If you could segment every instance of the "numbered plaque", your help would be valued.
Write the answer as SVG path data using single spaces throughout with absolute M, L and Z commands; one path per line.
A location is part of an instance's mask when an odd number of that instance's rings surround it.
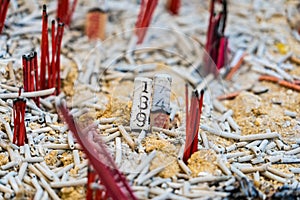
M 167 128 L 169 123 L 170 104 L 171 86 L 172 79 L 170 75 L 166 74 L 158 74 L 154 76 L 153 95 L 151 113 L 151 125 L 154 126 L 163 128 Z
M 148 78 L 141 77 L 137 77 L 134 81 L 134 91 L 132 109 L 131 111 L 130 126 L 132 130 L 138 130 L 136 131 L 145 130 L 149 130 L 150 110 L 151 103 L 152 85 L 152 80 Z

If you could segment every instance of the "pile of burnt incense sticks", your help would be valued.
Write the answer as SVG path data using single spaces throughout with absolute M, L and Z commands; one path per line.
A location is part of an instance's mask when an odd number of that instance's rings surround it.
M 140 5 L 134 1 L 111 0 L 96 8 L 92 1 L 52 1 L 47 4 L 47 12 L 41 3 L 36 1 L 11 0 L 5 17 L 4 12 L 9 1 L 0 1 L 0 27 L 5 25 L 0 36 L 0 199 L 68 199 L 117 198 L 125 195 L 133 199 L 234 199 L 238 198 L 279 199 L 283 197 L 295 198 L 299 196 L 300 152 L 300 123 L 299 90 L 300 74 L 299 27 L 296 22 L 299 18 L 298 1 L 229 1 L 227 7 L 226 34 L 228 38 L 229 62 L 220 71 L 213 67 L 203 70 L 207 53 L 203 50 L 211 33 L 208 29 L 211 17 L 220 22 L 217 34 L 223 38 L 225 25 L 224 12 L 219 17 L 211 15 L 210 9 L 213 2 L 217 13 L 224 1 L 142 1 Z M 80 126 L 73 127 L 65 124 L 58 109 L 64 100 L 69 110 L 69 125 L 72 116 Z M 106 151 L 112 158 L 105 168 L 101 162 L 101 169 L 112 175 L 103 178 L 103 173 L 93 175 L 94 166 L 107 157 Z M 87 136 L 83 142 L 75 137 L 76 131 Z M 58 16 L 61 20 L 56 28 L 50 21 Z M 185 85 L 194 92 L 185 96 Z M 201 117 L 193 111 L 194 107 L 202 111 Z M 91 29 L 95 29 L 95 37 L 90 37 Z M 113 190 L 107 191 L 107 185 L 113 185 Z M 96 17 L 99 24 L 89 22 Z M 68 25 L 63 31 L 61 21 Z M 94 128 L 82 128 L 92 124 Z M 90 152 L 100 153 L 93 157 Z

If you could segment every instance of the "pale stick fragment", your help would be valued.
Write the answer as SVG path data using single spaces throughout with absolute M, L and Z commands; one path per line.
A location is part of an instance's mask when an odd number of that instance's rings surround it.
M 150 171 L 139 179 L 137 182 L 138 185 L 142 184 L 142 183 L 151 178 L 160 172 L 164 169 L 164 166 L 160 166 L 162 167 L 158 167 L 154 169 L 151 171 Z
M 290 167 L 292 168 L 289 168 L 290 171 L 295 174 L 299 174 L 300 172 L 300 168 Z
M 19 188 L 15 179 L 14 176 L 9 176 L 8 179 L 8 181 L 12 188 L 16 194 L 19 192 Z
M 146 166 L 150 163 L 155 156 L 156 155 L 156 151 L 155 150 L 153 151 L 143 160 L 142 161 L 137 167 L 135 171 L 128 176 L 126 177 L 130 180 L 133 180 Z
M 267 170 L 272 173 L 283 178 L 291 179 L 294 175 L 295 174 L 292 174 L 286 173 L 270 166 L 267 166 Z
M 182 188 L 183 187 L 183 183 L 175 182 L 168 182 L 166 183 L 170 188 L 177 189 Z
M 250 153 L 246 152 L 243 152 L 245 151 L 241 152 L 240 151 L 238 152 L 229 153 L 225 154 L 225 155 L 227 159 L 236 158 L 242 156 L 248 155 Z
M 75 147 L 73 135 L 74 134 L 70 131 L 69 130 L 67 136 L 68 142 L 68 146 L 69 144 L 70 149 L 74 149 Z
M 182 160 L 184 152 L 185 145 L 183 142 L 179 150 L 177 158 L 180 160 Z
M 230 176 L 228 175 L 232 175 L 232 174 L 228 167 L 227 166 L 228 163 L 224 160 L 226 159 L 224 159 L 219 156 L 217 159 L 217 164 L 221 170 L 222 170 L 224 174 Z
M 122 148 L 121 139 L 120 137 L 116 137 L 115 139 L 116 147 L 115 145 L 116 151 L 115 158 L 115 162 L 117 166 L 120 166 L 122 161 Z
M 69 145 L 67 144 L 62 144 L 64 143 L 59 144 L 53 143 L 45 143 L 44 146 L 45 148 L 52 149 L 65 150 L 70 149 Z M 75 149 L 81 149 L 80 145 L 79 144 L 75 144 Z
M 200 134 L 203 144 L 203 146 L 207 149 L 209 149 L 209 145 L 210 147 L 209 143 L 206 133 L 203 131 L 201 131 Z
M 3 125 L 4 124 L 7 136 L 8 136 L 10 142 L 13 142 L 13 133 L 9 124 L 0 114 L 0 121 Z
M 257 183 L 255 184 L 260 183 L 260 175 L 259 171 L 255 171 L 253 174 L 254 183 Z
M 46 190 L 53 200 L 60 200 L 60 199 L 56 193 L 46 181 L 44 178 L 40 178 L 41 182 L 41 186 Z
M 4 89 L 6 89 L 13 92 L 17 92 L 20 90 L 18 89 L 20 88 L 11 86 L 1 83 L 0 82 L 0 87 Z
M 141 172 L 138 177 L 137 177 L 135 181 L 136 183 L 142 179 L 147 173 L 149 170 L 150 164 L 148 164 Z M 147 181 L 146 181 L 142 184 L 144 185 L 148 185 Z
M 103 142 L 108 142 L 116 138 L 117 136 L 118 138 L 121 134 L 120 135 L 120 131 L 118 131 L 114 132 L 114 133 L 104 137 L 102 137 Z
M 26 172 L 27 171 L 28 163 L 23 161 L 20 167 L 18 175 L 18 177 L 22 182 L 22 178 L 23 179 Z
M 112 117 L 110 118 L 100 118 L 99 120 L 100 124 L 104 124 L 111 123 L 115 122 L 117 119 L 117 117 Z
M 205 131 L 209 131 L 208 132 L 221 137 L 233 139 L 237 140 L 241 140 L 240 139 L 242 136 L 235 134 L 230 133 L 222 131 L 219 131 L 215 129 L 205 125 L 201 125 L 200 128 Z
M 258 147 L 261 151 L 262 152 L 264 152 L 267 146 L 269 141 L 266 139 L 264 139 L 260 144 Z
M 300 147 L 298 147 L 296 148 L 285 152 L 285 154 L 290 155 L 294 155 L 300 153 Z
M 226 151 L 229 152 L 236 150 L 237 148 L 236 144 L 235 143 L 229 146 L 225 147 Z
M 29 145 L 27 144 L 25 144 L 24 147 L 25 160 L 27 158 L 31 158 L 31 154 Z
M 31 133 L 36 134 L 45 133 L 53 130 L 51 129 L 53 128 L 51 128 L 47 126 L 47 127 L 37 129 L 31 130 Z
M 230 167 L 231 171 L 237 175 L 238 176 L 242 178 L 245 177 L 243 178 L 247 178 L 247 176 L 241 171 L 232 164 Z
M 216 99 L 213 100 L 213 105 L 215 109 L 221 113 L 227 112 L 226 111 L 226 109 L 222 103 Z
M 17 163 L 19 162 L 13 161 L 11 161 L 6 164 L 1 166 L 2 171 L 3 170 L 7 170 L 19 164 Z
M 207 175 L 209 176 L 200 177 L 192 178 L 188 181 L 192 184 L 194 184 L 206 182 L 215 182 L 224 181 L 230 178 L 228 177 L 230 176 L 217 176 Z
M 79 151 L 77 150 L 73 150 L 73 157 L 75 166 L 79 165 L 80 164 L 80 160 Z
M 12 99 L 20 97 L 29 98 L 45 96 L 53 94 L 55 90 L 55 88 L 51 88 L 49 89 L 43 90 L 31 92 L 22 92 L 20 96 L 19 97 L 19 93 L 4 93 L 0 94 L 0 98 L 3 99 L 8 99 L 8 98 Z
M 42 98 L 39 99 L 41 104 L 47 108 L 49 109 L 53 109 L 53 104 L 46 100 Z
M 257 156 L 261 154 L 261 149 L 260 151 L 259 147 L 255 146 L 251 146 L 249 149 Z
M 277 138 L 281 136 L 278 133 L 274 132 L 271 133 L 259 134 L 246 135 L 240 136 L 240 141 L 248 141 L 259 140 L 268 139 Z
M 87 178 L 83 178 L 75 181 L 74 180 L 68 181 L 52 182 L 50 184 L 51 187 L 54 188 L 70 187 L 75 186 L 81 186 L 86 184 L 87 182 Z
M 15 192 L 7 186 L 5 186 L 1 184 L 0 185 L 0 192 L 12 194 Z
M 130 128 L 133 130 L 140 130 L 138 131 L 144 130 L 148 130 L 149 128 L 149 123 L 148 123 L 150 115 L 150 108 L 152 89 L 152 80 L 148 78 L 141 77 L 137 77 L 134 81 L 134 89 L 133 100 L 130 119 Z
M 121 134 L 130 147 L 133 149 L 135 148 L 135 144 L 131 137 L 130 136 L 122 125 L 119 125 L 118 127 Z
M 53 181 L 54 179 L 55 174 L 48 168 L 48 169 L 43 166 L 39 163 L 35 163 L 34 166 L 46 177 L 50 180 Z
M 200 82 L 202 83 L 198 84 L 196 88 L 199 94 L 201 93 L 201 90 L 205 89 L 210 82 L 214 80 L 214 76 L 213 74 L 209 74 Z
M 158 127 L 152 127 L 152 131 L 159 132 L 161 132 L 171 137 L 176 137 L 181 133 L 170 130 Z
M 269 164 L 262 164 L 264 165 L 257 166 L 251 167 L 253 166 L 249 167 L 244 167 L 240 168 L 241 172 L 246 173 L 246 174 L 249 173 L 260 172 L 264 172 L 266 171 Z
M 178 161 L 178 163 L 181 168 L 187 175 L 191 175 L 192 172 L 191 171 L 187 165 L 180 159 L 176 160 Z
M 41 200 L 48 200 L 49 198 L 48 192 L 47 191 L 43 191 L 43 194 Z
M 113 124 L 108 124 L 106 125 L 100 125 L 98 126 L 99 130 L 105 130 L 110 129 L 115 127 L 115 125 Z
M 41 199 L 43 194 L 43 190 L 36 178 L 37 177 L 33 177 L 31 180 L 32 185 L 35 187 L 36 191 L 34 198 L 34 200 L 39 200 Z
M 232 116 L 228 116 L 227 120 L 229 124 L 232 128 L 233 129 L 238 133 L 240 133 L 240 128 L 237 123 L 233 120 Z
M 223 122 L 230 116 L 232 116 L 233 112 L 232 110 L 229 110 L 227 111 L 220 117 L 217 119 L 221 122 Z
M 47 178 L 32 164 L 29 164 L 28 167 L 29 171 L 30 171 L 41 179 L 43 178 Z
M 285 115 L 291 117 L 291 118 L 295 118 L 297 115 L 297 113 L 289 110 L 285 110 L 284 113 Z
M 267 145 L 265 149 L 266 151 L 274 148 L 275 146 L 276 148 L 276 143 L 273 141 L 271 142 Z
M 170 192 L 167 192 L 163 193 L 151 199 L 154 200 L 162 200 L 169 199 L 169 196 Z
M 69 178 L 69 173 L 64 173 L 60 181 L 67 181 Z
M 104 132 L 104 133 L 109 134 L 113 133 L 119 130 L 118 127 L 113 127 L 115 128 L 106 129 Z
M 200 189 L 193 192 L 191 192 L 188 194 L 183 196 L 190 198 L 198 198 L 205 197 L 205 198 L 209 197 L 213 198 L 222 197 L 224 198 L 228 196 L 230 194 L 227 192 L 212 191 L 206 190 L 200 190 Z
M 283 157 L 280 153 L 279 155 L 271 156 L 266 156 L 265 159 L 267 162 L 274 163 L 279 161 L 283 159 Z
M 281 183 L 286 183 L 288 180 L 279 176 L 276 175 L 268 171 L 264 172 L 263 171 L 262 175 L 272 180 L 274 180 Z
M 149 184 L 150 187 L 154 187 L 163 184 L 161 183 L 171 182 L 171 179 L 169 178 L 163 178 L 157 177 L 159 178 L 155 177 L 153 181 Z
M 277 139 L 276 138 L 275 142 L 279 150 L 283 150 L 284 148 L 284 144 L 281 140 Z

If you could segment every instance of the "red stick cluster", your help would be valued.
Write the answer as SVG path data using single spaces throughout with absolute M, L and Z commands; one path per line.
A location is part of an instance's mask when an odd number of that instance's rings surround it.
M 157 5 L 158 1 L 159 0 L 142 0 L 141 3 L 140 11 L 138 17 L 136 24 L 136 34 L 138 38 L 138 42 L 136 43 L 140 44 L 142 43 L 146 33 L 148 27 L 151 21 L 152 16 Z
M 210 11 L 209 25 L 207 35 L 206 51 L 207 51 L 209 55 L 216 64 L 218 69 L 222 68 L 224 66 L 227 59 L 228 47 L 228 38 L 224 36 L 227 14 L 227 1 L 225 0 L 219 0 L 219 3 L 222 3 L 223 7 L 222 11 L 216 15 L 214 11 L 216 0 L 211 0 Z
M 2 33 L 2 29 L 3 29 L 6 16 L 10 0 L 0 0 L 0 34 Z
M 181 3 L 181 0 L 168 0 L 167 2 L 167 6 L 166 6 L 168 10 L 169 10 L 171 14 L 176 15 L 178 15 Z
M 77 0 L 73 0 L 71 7 L 70 6 L 70 1 L 68 0 L 58 0 L 57 11 L 57 18 L 62 22 L 68 26 L 70 25 L 71 19 L 74 12 L 77 4 Z
M 55 93 L 57 96 L 60 92 L 60 60 L 61 44 L 63 35 L 64 27 L 64 23 L 60 22 L 57 23 L 57 28 L 56 25 L 55 20 L 52 20 L 51 27 L 51 40 L 52 52 L 51 63 L 50 60 L 49 51 L 48 28 L 48 17 L 46 7 L 44 4 L 43 8 L 42 27 L 41 50 L 41 57 L 40 84 L 41 82 L 40 89 L 47 89 L 55 87 L 56 88 Z
M 97 174 L 92 168 L 92 166 L 90 166 L 88 170 L 88 181 L 87 185 L 86 200 L 90 200 L 97 199 L 95 200 L 107 199 L 109 198 L 104 188 L 91 188 L 91 184 L 94 183 L 98 183 L 99 185 L 101 184 L 99 178 Z
M 39 89 L 39 78 L 38 69 L 37 58 L 37 54 L 36 52 L 32 52 L 31 54 L 22 56 L 23 72 L 23 83 L 24 91 L 29 92 L 38 91 Z M 33 99 L 35 101 L 38 106 L 39 104 L 39 97 L 37 97 Z
M 188 110 L 188 87 L 186 84 L 185 96 L 186 94 L 186 139 L 184 151 L 183 160 L 186 163 L 191 156 L 191 155 L 197 151 L 198 151 L 198 134 L 200 122 L 201 113 L 202 113 L 203 98 L 204 94 L 204 90 L 201 91 L 200 99 L 199 100 L 199 95 L 197 90 L 192 93 L 191 103 L 189 111 Z
M 100 180 L 102 185 L 105 186 L 106 192 L 107 192 L 107 196 L 114 200 L 126 199 L 131 200 L 137 200 L 133 193 L 123 174 L 119 171 L 117 167 L 112 158 L 106 149 L 102 141 L 98 142 L 96 146 L 94 142 L 93 143 L 85 136 L 90 132 L 91 128 L 80 129 L 80 127 L 74 120 L 65 106 L 59 104 L 58 109 L 65 121 L 68 125 L 69 129 L 75 136 L 78 141 L 82 147 L 90 162 L 94 168 Z
M 25 126 L 25 116 L 26 100 L 22 98 L 18 98 L 14 100 L 13 105 L 13 110 L 14 124 L 14 128 L 13 143 L 19 146 L 23 146 L 27 140 L 27 138 Z

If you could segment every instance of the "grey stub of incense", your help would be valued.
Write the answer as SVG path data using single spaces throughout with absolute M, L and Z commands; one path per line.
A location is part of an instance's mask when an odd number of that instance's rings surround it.
M 170 103 L 171 83 L 172 79 L 170 75 L 166 74 L 157 74 L 154 78 L 154 85 L 152 88 L 152 79 L 147 78 L 143 77 L 139 77 L 135 78 L 134 83 L 134 88 L 133 101 L 130 120 L 130 126 L 131 130 L 138 131 L 144 130 L 147 131 L 149 130 L 150 126 L 155 126 L 163 128 L 169 122 Z M 151 117 L 149 116 L 151 112 Z

